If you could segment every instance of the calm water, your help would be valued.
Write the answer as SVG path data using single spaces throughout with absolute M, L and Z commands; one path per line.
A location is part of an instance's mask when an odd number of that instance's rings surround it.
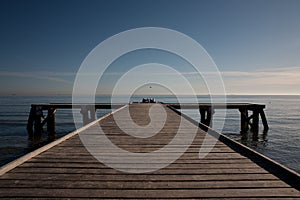
M 223 133 L 240 142 L 247 145 L 296 171 L 300 172 L 300 96 L 229 96 L 227 99 L 228 102 L 240 102 L 261 103 L 267 106 L 265 110 L 270 128 L 269 132 L 265 136 L 260 129 L 258 141 L 253 141 L 250 133 L 241 137 L 239 124 L 240 126 L 239 112 L 236 110 L 228 110 L 224 127 L 222 133 Z M 71 96 L 65 96 L 0 96 L 0 164 L 6 163 L 27 152 L 44 144 L 47 140 L 47 133 L 42 134 L 41 141 L 45 142 L 41 144 L 34 142 L 28 141 L 26 129 L 26 125 L 31 103 L 67 103 L 71 102 Z M 57 133 L 56 138 L 60 137 L 75 129 L 71 112 L 70 110 L 58 110 L 56 116 L 56 129 Z M 165 102 L 176 102 L 176 98 L 169 96 L 158 96 L 155 100 Z M 199 115 L 198 110 L 181 110 L 194 119 L 199 119 Z M 104 96 L 96 97 L 96 102 L 103 103 L 109 102 L 109 98 Z M 98 117 L 102 116 L 111 110 L 100 110 L 96 112 Z M 217 110 L 214 116 L 214 124 L 220 122 Z M 209 102 L 208 97 L 199 97 L 200 102 Z M 132 101 L 140 101 L 142 97 L 134 97 Z M 185 97 L 185 102 L 189 102 L 189 97 Z

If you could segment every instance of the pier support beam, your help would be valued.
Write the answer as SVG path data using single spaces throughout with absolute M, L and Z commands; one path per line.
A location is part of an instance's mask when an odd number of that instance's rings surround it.
M 52 103 L 47 103 L 45 104 L 32 104 L 31 106 L 29 115 L 26 128 L 27 128 L 28 133 L 30 141 L 31 140 L 38 137 L 42 131 L 45 124 L 47 124 L 47 131 L 49 134 L 50 138 L 52 138 L 54 132 L 55 135 L 55 118 L 56 110 L 59 109 L 70 109 L 74 108 L 76 109 L 81 108 L 81 113 L 83 117 L 83 119 L 84 125 L 96 120 L 96 109 L 107 109 L 118 108 L 125 105 L 121 104 L 113 104 L 115 105 L 105 103 L 103 104 L 74 104 L 64 103 L 60 104 L 56 103 L 50 104 Z M 43 113 L 43 111 L 48 111 L 46 118 L 44 118 Z
M 201 107 L 199 108 L 201 119 L 201 123 L 204 124 L 209 127 L 212 127 L 212 123 L 214 111 L 215 110 L 211 107 Z
M 81 109 L 80 113 L 82 114 L 83 124 L 83 126 L 86 125 L 91 122 L 95 120 L 96 118 L 95 113 L 96 111 L 94 106 L 90 105 L 83 105 L 81 108 Z
M 35 108 L 32 106 L 30 110 L 30 111 L 27 123 L 27 131 L 30 138 L 34 137 L 33 136 L 33 132 L 34 134 L 33 129 L 35 114 Z
M 254 134 L 258 134 L 259 128 L 259 116 L 261 116 L 261 118 L 264 128 L 264 133 L 267 133 L 269 128 L 265 114 L 263 108 L 259 107 L 252 107 L 248 108 L 244 107 L 246 108 L 241 108 L 239 109 L 241 116 L 241 133 L 246 133 L 249 129 L 249 125 L 251 126 L 251 130 Z M 251 116 L 248 116 L 248 111 L 250 110 L 253 112 Z
M 263 108 L 261 111 L 260 109 L 260 113 L 259 111 L 261 117 L 264 128 L 263 132 L 266 133 L 268 132 L 269 128 L 265 114 Z
M 55 134 L 55 117 L 56 109 L 52 108 L 50 108 L 48 109 L 47 122 L 47 130 L 49 134 Z
M 36 106 L 35 109 L 35 116 L 34 125 L 34 129 L 35 133 L 36 133 L 40 134 L 42 130 L 41 118 L 43 117 L 42 107 L 40 106 Z
M 90 116 L 90 120 L 91 122 L 96 120 L 96 111 L 94 106 L 89 106 Z
M 259 129 L 259 111 L 256 109 L 254 109 L 253 112 L 252 126 L 251 128 L 253 132 L 254 133 L 258 133 Z
M 248 131 L 249 129 L 249 123 L 248 114 L 248 110 L 245 108 L 241 108 L 239 110 L 240 112 L 240 116 L 241 120 L 240 118 L 241 133 L 244 133 Z
M 41 117 L 43 116 L 42 107 L 40 106 L 32 106 L 30 110 L 30 114 L 28 120 L 27 126 L 27 130 L 29 135 L 29 137 L 33 137 L 34 134 L 40 134 L 42 130 L 42 128 Z

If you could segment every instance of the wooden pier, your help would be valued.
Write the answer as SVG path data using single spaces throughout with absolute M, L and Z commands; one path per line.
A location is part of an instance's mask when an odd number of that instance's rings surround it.
M 81 104 L 61 103 L 51 103 L 47 104 L 32 104 L 31 106 L 30 113 L 28 119 L 27 126 L 27 130 L 30 136 L 34 134 L 35 133 L 40 133 L 44 125 L 47 124 L 47 131 L 50 133 L 55 133 L 55 116 L 57 109 L 81 109 L 80 113 L 82 114 L 82 120 L 84 125 L 88 124 L 96 119 L 96 115 L 95 114 L 97 109 L 115 109 L 120 107 L 124 105 L 125 104 L 116 104 L 114 105 L 101 103 L 103 104 Z M 47 112 L 46 118 L 43 112 Z
M 269 128 L 266 117 L 264 111 L 265 107 L 266 106 L 261 104 L 243 103 L 232 103 L 222 104 L 218 103 L 214 104 L 207 103 L 205 104 L 166 104 L 176 109 L 199 109 L 201 118 L 201 123 L 207 125 L 205 126 L 210 126 L 213 119 L 214 110 L 217 109 L 238 109 L 240 112 L 241 133 L 247 132 L 249 130 L 249 126 L 251 126 L 251 130 L 255 133 L 258 133 L 259 129 L 259 116 L 261 116 L 262 123 L 264 127 L 264 132 L 267 132 Z M 252 115 L 249 116 L 249 111 L 252 111 Z
M 163 105 L 167 115 L 166 123 L 159 133 L 149 138 L 137 138 L 126 134 L 116 124 L 113 115 L 123 119 L 123 125 L 131 128 L 124 108 L 129 106 L 130 114 L 133 120 L 142 127 L 150 122 L 149 109 L 154 104 L 142 104 L 138 103 L 124 106 L 113 113 L 99 119 L 78 130 L 71 133 L 4 166 L 0 170 L 0 199 L 10 198 L 47 199 L 51 198 L 68 199 L 72 198 L 81 199 L 87 198 L 96 199 L 101 198 L 112 199 L 198 199 L 239 199 L 243 198 L 254 199 L 289 199 L 300 198 L 300 175 L 254 151 L 210 129 L 209 130 L 210 136 L 219 138 L 213 148 L 205 158 L 199 158 L 199 150 L 206 135 L 204 131 L 200 129 L 201 125 L 176 110 L 171 106 Z M 95 127 L 99 124 L 112 142 L 121 148 L 134 152 L 152 152 L 165 146 L 176 134 L 180 121 L 184 124 L 184 130 L 187 135 L 196 128 L 197 132 L 196 136 L 186 152 L 178 159 L 166 167 L 153 172 L 143 173 L 129 173 L 118 171 L 105 165 L 94 158 L 83 145 L 78 134 L 83 134 L 90 131 L 97 135 Z M 136 162 L 135 168 L 149 168 L 143 163 Z M 154 113 L 153 119 L 160 121 L 160 113 Z M 168 162 L 168 157 L 162 157 L 160 163 Z M 174 145 L 174 150 L 181 148 L 180 144 Z M 203 148 L 208 150 L 211 146 L 207 143 Z M 178 138 L 183 142 L 185 138 Z
M 97 109 L 115 109 L 120 108 L 124 104 L 77 104 L 65 103 L 63 104 L 52 103 L 48 104 L 32 104 L 30 112 L 28 119 L 27 128 L 29 135 L 33 135 L 33 133 L 40 133 L 44 125 L 47 124 L 47 131 L 50 133 L 55 133 L 55 114 L 57 109 L 80 109 L 80 113 L 82 114 L 82 121 L 84 125 L 85 125 L 95 120 L 96 118 L 95 114 Z M 248 131 L 250 125 L 252 133 L 258 134 L 259 128 L 259 116 L 261 116 L 262 123 L 264 127 L 264 132 L 267 132 L 269 128 L 266 117 L 264 112 L 265 106 L 260 104 L 242 103 L 212 104 L 208 103 L 198 104 L 186 104 L 166 103 L 164 104 L 176 109 L 199 109 L 201 118 L 201 123 L 206 126 L 210 127 L 212 123 L 214 111 L 216 109 L 237 109 L 240 111 L 240 115 L 241 133 L 244 133 Z M 43 112 L 47 112 L 47 116 L 44 116 Z M 252 115 L 249 116 L 249 111 L 252 111 Z

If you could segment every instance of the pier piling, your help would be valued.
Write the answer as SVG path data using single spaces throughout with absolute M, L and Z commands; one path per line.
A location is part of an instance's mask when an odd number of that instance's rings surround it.
M 210 106 L 206 107 L 201 107 L 200 105 L 199 109 L 201 118 L 201 123 L 202 123 L 207 126 L 210 127 L 212 127 L 212 123 L 214 111 L 214 108 Z
M 48 109 L 47 122 L 47 130 L 50 134 L 54 134 L 55 132 L 55 117 L 56 109 L 52 108 L 50 108 Z
M 239 111 L 240 111 L 240 115 L 241 119 L 240 118 L 241 126 L 240 124 L 241 128 L 241 133 L 244 133 L 248 131 L 249 127 L 249 121 L 248 114 L 248 110 L 244 108 L 240 108 Z

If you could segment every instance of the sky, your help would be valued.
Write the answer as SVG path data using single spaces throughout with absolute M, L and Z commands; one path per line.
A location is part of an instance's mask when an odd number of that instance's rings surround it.
M 68 0 L 0 0 L 0 94 L 5 95 L 15 94 L 24 95 L 71 94 L 76 74 L 87 56 L 98 44 L 110 37 L 121 32 L 135 28 L 148 27 L 162 27 L 178 31 L 192 38 L 202 45 L 217 66 L 222 76 L 226 93 L 231 94 L 300 94 L 300 0 L 168 0 Z M 151 50 L 140 50 L 121 57 L 112 64 L 103 78 L 99 83 L 97 93 L 102 94 L 109 93 L 123 74 L 135 66 L 150 63 L 160 63 L 168 65 L 181 72 L 188 79 L 199 94 L 206 94 L 208 91 L 204 81 L 194 76 L 191 66 L 182 59 L 167 52 Z M 150 76 L 166 80 L 180 89 L 179 93 L 185 94 L 185 89 L 177 82 L 175 77 L 170 74 L 161 75 L 157 71 L 152 73 L 141 73 L 136 76 Z M 154 94 L 162 91 L 151 89 Z M 135 85 L 134 81 L 127 84 Z

